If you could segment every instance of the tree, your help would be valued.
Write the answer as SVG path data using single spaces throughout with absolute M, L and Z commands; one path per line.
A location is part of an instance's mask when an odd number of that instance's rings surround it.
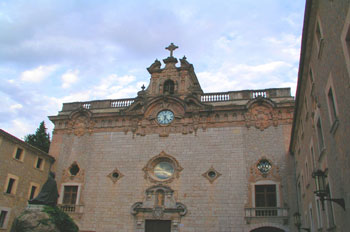
M 35 134 L 30 134 L 26 135 L 24 139 L 25 141 L 26 142 L 38 148 L 43 151 L 47 152 L 49 151 L 50 143 L 50 136 L 46 131 L 45 123 L 46 122 L 42 121 L 37 129 Z

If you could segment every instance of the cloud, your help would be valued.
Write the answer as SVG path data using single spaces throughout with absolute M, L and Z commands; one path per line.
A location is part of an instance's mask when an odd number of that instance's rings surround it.
M 57 68 L 56 64 L 51 66 L 40 66 L 34 69 L 25 71 L 20 75 L 20 79 L 25 82 L 29 82 L 38 83 L 40 82 L 53 73 Z
M 10 109 L 14 111 L 19 110 L 17 109 L 22 109 L 23 107 L 23 105 L 21 104 L 14 104 L 10 106 Z
M 0 74 L 0 100 L 0 126 L 4 128 L 12 128 L 16 135 L 23 134 L 20 123 L 32 126 L 28 132 L 33 133 L 38 125 L 48 115 L 56 115 L 64 102 L 84 101 L 135 97 L 143 84 L 147 87 L 150 79 L 146 69 L 156 58 L 160 60 L 170 55 L 164 48 L 173 42 L 180 47 L 174 54 L 178 58 L 185 54 L 194 66 L 201 85 L 205 92 L 215 92 L 248 89 L 258 89 L 291 86 L 295 86 L 297 74 L 304 3 L 302 0 L 282 2 L 272 1 L 236 0 L 234 5 L 231 1 L 190 1 L 186 0 L 154 1 L 105 1 L 99 3 L 89 0 L 82 4 L 78 1 L 39 0 L 37 5 L 31 1 L 12 0 L 0 5 Z M 52 124 L 47 121 L 48 128 L 52 128 Z
M 224 63 L 219 69 L 210 71 L 196 73 L 204 91 L 207 92 L 215 92 L 236 90 L 251 89 L 259 89 L 281 87 L 289 87 L 287 86 L 281 86 L 281 81 L 282 77 L 285 78 L 283 75 L 288 71 L 294 67 L 288 63 L 281 61 L 275 61 L 267 63 L 254 65 L 241 64 Z
M 67 88 L 72 87 L 70 86 L 78 81 L 78 78 L 79 70 L 69 70 L 61 76 L 62 82 L 62 88 Z

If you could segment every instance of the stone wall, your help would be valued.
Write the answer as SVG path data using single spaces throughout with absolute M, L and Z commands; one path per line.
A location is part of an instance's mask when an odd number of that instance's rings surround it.
M 0 131 L 0 184 L 1 188 L 0 201 L 0 210 L 8 210 L 6 222 L 7 226 L 4 230 L 9 232 L 13 219 L 22 212 L 27 205 L 29 198 L 32 184 L 37 184 L 36 194 L 38 194 L 42 186 L 48 178 L 48 173 L 53 162 L 53 159 L 44 152 L 37 149 L 9 134 L 1 130 Z M 16 177 L 17 179 L 11 193 L 6 193 L 9 175 Z M 18 160 L 14 158 L 17 148 L 23 149 L 22 158 Z M 44 160 L 43 167 L 39 169 L 35 167 L 38 157 L 42 158 Z
M 248 189 L 249 183 L 249 170 L 263 156 L 268 157 L 279 170 L 281 177 L 286 170 L 285 163 L 286 154 L 285 137 L 290 135 L 284 131 L 289 125 L 275 127 L 270 127 L 262 131 L 255 128 L 238 127 L 210 128 L 205 131 L 200 130 L 195 134 L 184 135 L 180 133 L 171 134 L 167 137 L 161 137 L 156 134 L 133 137 L 131 133 L 113 132 L 95 133 L 79 137 L 72 135 L 55 134 L 56 138 L 62 136 L 62 144 L 58 146 L 60 159 L 57 164 L 58 180 L 62 179 L 62 170 L 66 170 L 72 163 L 76 162 L 84 172 L 82 190 L 78 204 L 84 205 L 84 212 L 76 220 L 82 230 L 109 231 L 123 231 L 127 232 L 136 230 L 136 219 L 130 213 L 131 207 L 134 203 L 145 200 L 145 190 L 155 184 L 144 178 L 145 174 L 143 169 L 149 160 L 163 151 L 177 160 L 183 169 L 175 180 L 166 185 L 173 189 L 176 201 L 187 205 L 188 214 L 182 218 L 179 227 L 180 231 L 247 231 L 255 226 L 253 221 L 250 225 L 246 224 L 244 207 L 249 206 L 251 194 Z M 212 168 L 222 175 L 212 182 L 201 175 Z M 286 179 L 281 178 L 281 206 L 288 206 L 288 199 L 284 189 Z M 123 176 L 114 183 L 108 176 L 116 167 Z M 288 226 L 279 221 L 279 226 L 287 230 Z M 67 183 L 76 181 L 66 179 Z M 269 224 L 267 219 L 265 225 Z

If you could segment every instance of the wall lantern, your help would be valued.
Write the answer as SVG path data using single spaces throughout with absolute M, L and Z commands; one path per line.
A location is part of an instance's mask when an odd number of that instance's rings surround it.
M 324 210 L 324 202 L 325 200 L 332 201 L 336 203 L 342 207 L 345 212 L 345 202 L 343 198 L 339 199 L 334 199 L 328 198 L 329 196 L 329 192 L 326 187 L 325 180 L 325 179 L 327 176 L 325 172 L 321 170 L 317 170 L 312 173 L 312 176 L 315 180 L 316 191 L 314 191 L 315 195 L 319 197 L 321 201 L 322 206 L 322 210 Z
M 297 212 L 293 214 L 294 223 L 296 227 L 297 227 L 299 232 L 300 232 L 300 229 L 302 229 L 306 231 L 310 232 L 310 228 L 301 228 L 301 214 L 300 216 L 299 212 Z

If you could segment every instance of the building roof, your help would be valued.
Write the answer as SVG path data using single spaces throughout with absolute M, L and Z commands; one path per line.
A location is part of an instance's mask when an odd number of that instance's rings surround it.
M 52 164 L 55 160 L 54 157 L 51 156 L 47 153 L 38 148 L 37 148 L 22 140 L 16 137 L 1 129 L 0 130 L 0 135 L 17 144 L 19 144 L 27 149 L 40 154 L 47 157 L 47 158 L 51 160 Z
M 305 62 L 305 58 L 307 51 L 307 43 L 309 38 L 307 36 L 310 24 L 310 18 L 313 1 L 311 0 L 306 0 L 306 3 L 304 17 L 304 22 L 302 36 L 301 49 L 299 67 L 298 77 L 297 88 L 295 99 L 295 106 L 293 120 L 291 136 L 289 148 L 289 152 L 293 154 L 293 145 L 295 140 L 295 136 L 297 128 L 297 116 L 299 113 L 300 109 L 299 105 L 302 100 L 300 100 L 301 95 L 302 83 L 303 79 Z

